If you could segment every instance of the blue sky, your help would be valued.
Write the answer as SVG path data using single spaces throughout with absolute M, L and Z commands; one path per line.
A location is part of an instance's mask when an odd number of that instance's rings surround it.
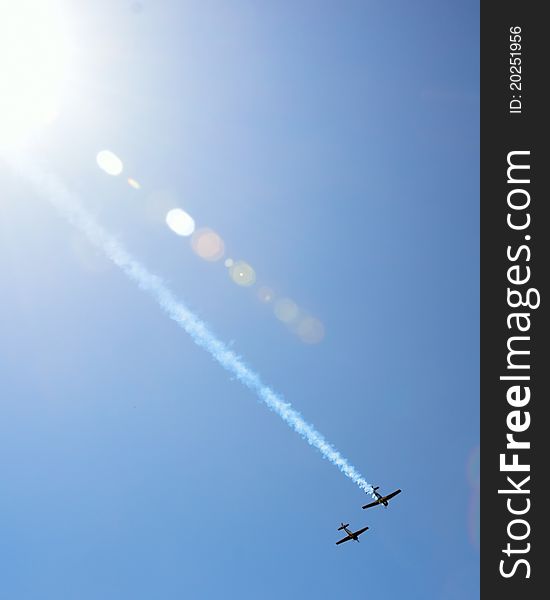
M 79 197 L 81 203 L 145 265 L 163 278 L 176 293 L 355 465 L 368 481 L 386 490 L 404 489 L 389 509 L 360 510 L 368 498 L 219 366 L 51 208 L 48 199 L 2 161 L 0 365 L 2 388 L 0 431 L 1 597 L 17 599 L 333 598 L 341 596 L 461 600 L 479 597 L 476 448 L 479 444 L 479 27 L 477 2 L 166 2 L 75 2 L 65 7 L 74 49 L 71 83 L 56 120 L 33 139 L 31 153 Z M 184 209 L 224 239 L 227 257 L 242 258 L 254 266 L 257 282 L 249 288 L 234 285 L 222 262 L 205 262 L 162 222 L 169 203 Z M 303 344 L 256 295 L 264 284 L 279 298 L 289 297 L 324 324 L 325 336 L 319 344 Z M 107 147 L 124 160 L 124 175 L 112 178 L 97 167 L 96 153 Z M 360 542 L 335 546 L 341 519 L 355 527 L 370 526 Z M 139 191 L 126 184 L 127 175 L 141 183 Z

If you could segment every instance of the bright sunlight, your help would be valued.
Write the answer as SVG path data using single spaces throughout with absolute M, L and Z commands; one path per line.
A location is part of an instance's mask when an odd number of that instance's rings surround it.
M 45 2 L 41 0 L 0 0 L 0 146 L 7 146 L 25 141 L 28 136 L 55 119 L 60 107 L 61 95 L 69 60 L 69 50 L 61 24 L 60 12 L 56 2 Z

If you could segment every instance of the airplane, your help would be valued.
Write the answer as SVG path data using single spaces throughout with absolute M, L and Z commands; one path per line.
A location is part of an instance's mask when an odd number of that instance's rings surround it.
M 373 488 L 374 493 L 377 499 L 371 503 L 362 506 L 363 510 L 377 505 L 382 504 L 387 508 L 389 500 L 401 492 L 401 488 L 391 493 L 386 496 L 383 496 L 376 491 L 379 489 L 379 486 Z
M 365 527 L 355 532 L 353 532 L 348 529 L 349 523 L 344 525 L 343 521 L 338 529 L 339 531 L 344 530 L 348 535 L 335 543 L 337 545 L 347 541 L 352 540 L 359 542 L 358 537 L 367 530 L 369 529 L 369 527 Z

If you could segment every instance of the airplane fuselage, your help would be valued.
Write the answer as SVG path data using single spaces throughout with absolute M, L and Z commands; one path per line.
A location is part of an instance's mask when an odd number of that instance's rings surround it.
M 374 493 L 376 496 L 378 502 L 382 504 L 386 507 L 388 506 L 388 501 L 380 494 L 376 491 L 374 491 Z
M 344 531 L 354 540 L 358 542 L 359 542 L 358 538 L 359 537 L 352 532 L 352 531 L 345 527 L 344 526 Z
M 389 500 L 401 492 L 401 488 L 387 495 L 383 496 L 377 492 L 377 488 L 372 489 L 372 494 L 376 499 L 372 502 L 367 504 L 362 507 L 363 509 L 373 507 L 383 503 L 385 508 L 389 506 Z

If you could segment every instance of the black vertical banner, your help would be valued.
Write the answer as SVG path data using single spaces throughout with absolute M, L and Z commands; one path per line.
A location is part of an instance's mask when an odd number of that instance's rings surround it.
M 546 381 L 550 376 L 550 353 L 546 352 L 548 287 L 550 247 L 546 205 L 550 202 L 548 183 L 550 176 L 549 141 L 550 106 L 545 91 L 549 80 L 550 30 L 543 14 L 544 3 L 506 1 L 481 3 L 481 509 L 481 598 L 507 599 L 548 597 L 549 568 L 547 555 L 550 469 L 550 429 L 545 422 L 546 406 L 550 400 Z

